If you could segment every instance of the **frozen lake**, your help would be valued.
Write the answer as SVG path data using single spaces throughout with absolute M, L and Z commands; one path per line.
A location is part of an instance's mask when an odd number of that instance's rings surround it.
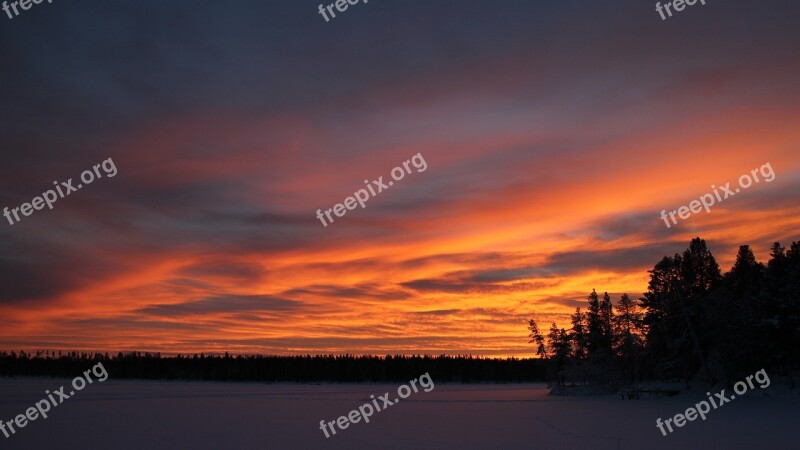
M 703 399 L 702 394 L 624 402 L 616 396 L 573 398 L 548 396 L 543 385 L 485 385 L 437 384 L 432 392 L 419 392 L 372 416 L 369 423 L 359 422 L 327 439 L 319 427 L 320 420 L 332 421 L 368 401 L 370 395 L 394 394 L 400 384 L 316 385 L 138 381 L 108 381 L 95 383 L 51 410 L 47 419 L 38 418 L 9 438 L 0 433 L 0 448 L 7 449 L 265 449 L 615 449 L 736 448 L 798 449 L 796 428 L 800 420 L 800 399 L 745 396 L 710 412 L 705 423 L 695 419 L 664 438 L 655 426 L 655 419 L 671 417 Z M 0 379 L 0 420 L 9 421 L 45 397 L 44 390 L 52 391 L 72 381 L 63 379 Z

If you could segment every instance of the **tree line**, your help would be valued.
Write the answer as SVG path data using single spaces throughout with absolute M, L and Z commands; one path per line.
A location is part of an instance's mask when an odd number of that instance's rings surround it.
M 546 374 L 546 362 L 532 358 L 521 359 L 515 358 L 499 359 L 468 356 L 355 356 L 351 355 L 297 356 L 243 356 L 194 354 L 190 356 L 163 356 L 158 353 L 119 353 L 115 356 L 74 352 L 66 353 L 45 351 L 32 354 L 21 352 L 0 352 L 0 376 L 48 376 L 70 378 L 75 377 L 94 364 L 102 362 L 112 379 L 192 380 L 270 382 L 405 382 L 428 372 L 436 382 L 544 382 Z
M 571 317 L 571 327 L 559 329 L 554 322 L 545 336 L 533 320 L 529 320 L 530 342 L 534 344 L 537 357 L 549 362 L 548 375 L 557 387 L 569 383 L 591 383 L 612 388 L 642 380 L 680 379 L 688 383 L 692 378 L 712 384 L 719 382 L 729 384 L 763 368 L 773 373 L 789 376 L 792 383 L 800 365 L 800 242 L 793 242 L 788 250 L 776 242 L 771 246 L 770 259 L 766 265 L 757 261 L 748 245 L 740 246 L 734 265 L 729 272 L 723 274 L 704 240 L 695 237 L 683 253 L 665 257 L 650 270 L 648 289 L 636 303 L 628 294 L 622 294 L 615 305 L 607 292 L 600 296 L 594 289 L 589 295 L 585 312 L 579 307 Z

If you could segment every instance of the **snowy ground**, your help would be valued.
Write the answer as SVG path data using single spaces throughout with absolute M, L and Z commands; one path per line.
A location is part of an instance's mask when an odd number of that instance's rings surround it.
M 437 384 L 433 391 L 413 394 L 407 399 L 372 416 L 370 423 L 359 422 L 327 439 L 319 428 L 320 420 L 332 421 L 363 404 L 371 394 L 395 393 L 398 385 L 313 385 L 119 381 L 109 379 L 100 385 L 96 382 L 52 410 L 48 419 L 36 419 L 8 439 L 0 432 L 0 449 L 380 449 L 716 449 L 749 448 L 797 449 L 797 428 L 800 423 L 800 398 L 774 398 L 747 394 L 710 413 L 705 423 L 696 419 L 664 438 L 655 426 L 656 417 L 669 418 L 703 399 L 702 393 L 669 398 L 622 401 L 616 396 L 573 398 L 548 396 L 543 385 L 483 385 Z M 71 381 L 59 379 L 0 379 L 0 419 L 8 422 L 44 397 L 45 389 L 53 390 Z

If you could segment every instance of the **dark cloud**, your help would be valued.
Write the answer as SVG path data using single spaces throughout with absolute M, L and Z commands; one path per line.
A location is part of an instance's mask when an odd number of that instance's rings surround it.
M 164 281 L 163 284 L 174 290 L 171 292 L 182 293 L 191 290 L 205 290 L 212 289 L 213 285 L 204 282 L 189 278 L 172 278 Z
M 401 283 L 402 286 L 422 292 L 467 293 L 499 293 L 524 291 L 543 288 L 549 285 L 545 283 L 526 283 L 526 282 L 507 284 L 503 285 L 499 284 L 471 281 L 440 279 L 419 279 L 412 281 Z
M 446 316 L 460 313 L 463 310 L 459 309 L 449 309 L 445 310 L 439 310 L 421 311 L 417 311 L 409 314 L 418 315 L 442 316 Z
M 175 331 L 192 332 L 208 332 L 213 331 L 213 327 L 205 324 L 196 324 L 184 322 L 163 320 L 163 321 L 142 319 L 141 317 L 129 316 L 123 316 L 108 318 L 70 319 L 65 319 L 65 323 L 85 328 L 91 328 L 97 330 L 103 329 L 118 330 L 127 330 L 134 333 L 140 333 L 166 331 L 169 332 Z
M 228 295 L 226 296 L 215 296 L 177 304 L 171 304 L 153 305 L 137 310 L 136 313 L 169 317 L 223 313 L 252 312 L 287 312 L 300 310 L 304 305 L 300 302 L 262 295 Z
M 478 271 L 472 274 L 467 278 L 473 281 L 480 282 L 496 282 L 511 281 L 530 278 L 543 275 L 542 271 L 540 269 L 525 267 L 526 268 L 503 269 L 491 269 Z
M 480 267 L 507 264 L 511 261 L 524 257 L 518 254 L 495 252 L 477 252 L 473 253 L 452 253 L 436 254 L 423 257 L 410 259 L 400 263 L 401 267 L 412 268 L 432 266 L 436 266 L 440 264 L 456 264 Z
M 680 247 L 672 243 L 665 244 L 654 244 L 635 247 L 606 250 L 594 250 L 590 249 L 556 253 L 548 257 L 544 267 L 552 273 L 561 275 L 570 274 L 575 274 L 591 270 L 624 271 L 652 266 L 666 255 L 673 255 L 676 251 L 680 251 Z
M 311 285 L 286 291 L 282 294 L 288 296 L 302 296 L 309 295 L 333 299 L 365 299 L 388 300 L 404 300 L 412 297 L 409 293 L 398 289 L 388 289 L 377 284 L 363 283 L 354 286 L 340 285 Z
M 212 258 L 181 268 L 178 273 L 186 277 L 202 280 L 206 278 L 221 278 L 226 280 L 230 280 L 242 283 L 253 283 L 258 281 L 265 275 L 265 270 L 260 264 Z
M 22 223 L 16 225 L 17 229 L 0 231 L 0 284 L 0 304 L 28 301 L 49 301 L 67 292 L 78 289 L 97 280 L 125 269 L 127 265 L 106 258 L 100 254 L 79 249 L 76 245 L 63 246 L 51 245 L 47 242 L 37 242 L 13 234 L 21 227 Z
M 537 289 L 554 286 L 555 282 L 541 281 L 524 281 L 504 284 L 508 282 L 536 278 L 540 278 L 547 273 L 541 269 L 529 267 L 521 267 L 506 269 L 491 269 L 467 271 L 460 271 L 448 273 L 436 278 L 419 279 L 401 283 L 401 286 L 424 292 L 471 293 L 479 292 L 484 293 L 513 292 Z
M 6 258 L 0 258 L 0 272 L 3 276 L 2 287 L 0 287 L 0 304 L 31 300 L 51 298 L 67 290 L 77 287 L 78 283 L 67 274 L 55 272 L 53 265 L 44 265 L 33 263 L 27 263 Z

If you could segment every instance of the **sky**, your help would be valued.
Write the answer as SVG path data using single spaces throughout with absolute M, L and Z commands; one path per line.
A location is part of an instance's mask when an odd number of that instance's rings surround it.
M 57 1 L 35 5 L 12 19 L 0 17 L 0 207 L 14 209 L 71 177 L 76 188 L 82 172 L 111 159 L 117 175 L 102 177 L 16 222 L 0 216 L 0 349 L 296 354 L 457 354 L 532 357 L 526 321 L 563 326 L 592 290 L 639 297 L 647 289 L 648 269 L 665 256 L 684 251 L 692 237 L 704 237 L 724 271 L 730 268 L 739 245 L 750 244 L 759 260 L 766 263 L 771 242 L 800 240 L 800 37 L 798 2 L 783 0 L 759 2 L 707 0 L 662 20 L 651 2 L 412 0 L 377 0 L 356 4 L 327 23 L 313 1 Z M 316 216 L 365 187 L 364 180 L 391 180 L 391 170 L 416 156 L 426 163 L 366 202 L 324 226 Z M 762 181 L 667 228 L 660 211 L 673 211 L 755 169 Z M 768 163 L 774 177 L 768 182 L 761 167 Z

